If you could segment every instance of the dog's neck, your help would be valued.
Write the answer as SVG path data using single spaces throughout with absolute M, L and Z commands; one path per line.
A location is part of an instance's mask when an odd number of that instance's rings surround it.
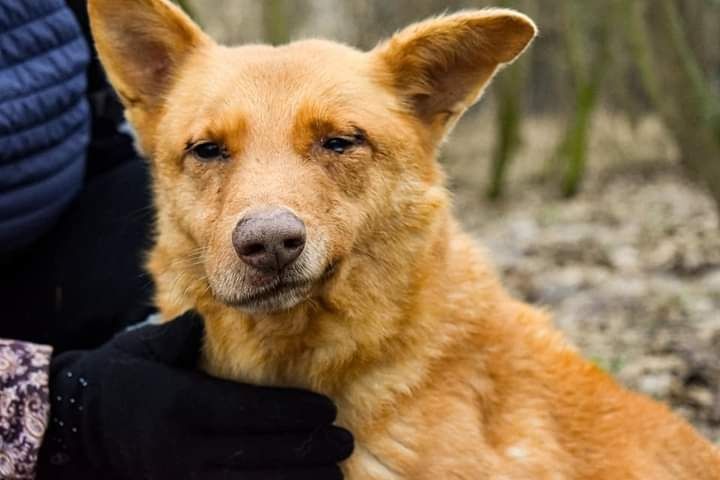
M 205 369 L 220 377 L 251 383 L 306 388 L 330 395 L 340 404 L 345 424 L 354 425 L 367 421 L 367 415 L 378 415 L 377 406 L 391 403 L 394 397 L 410 390 L 422 381 L 429 365 L 461 344 L 468 331 L 440 325 L 447 318 L 448 306 L 459 311 L 478 312 L 497 302 L 491 297 L 502 293 L 501 289 L 465 235 L 455 233 L 459 228 L 450 215 L 446 214 L 436 222 L 426 238 L 401 239 L 391 247 L 413 249 L 388 255 L 388 245 L 378 244 L 376 250 L 358 254 L 341 267 L 320 296 L 288 312 L 269 316 L 251 315 L 221 304 L 201 286 L 183 289 L 206 320 L 207 331 Z M 475 277 L 484 281 L 485 285 L 470 285 L 466 279 Z

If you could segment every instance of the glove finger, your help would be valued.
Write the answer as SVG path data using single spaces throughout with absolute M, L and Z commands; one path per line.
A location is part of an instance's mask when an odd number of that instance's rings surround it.
M 194 368 L 197 364 L 201 350 L 204 333 L 204 326 L 202 317 L 192 310 L 177 318 L 160 325 L 151 325 L 139 327 L 121 335 L 113 341 L 114 345 L 126 353 L 147 358 L 167 365 L 185 368 Z
M 292 432 L 283 434 L 246 436 L 240 443 L 236 438 L 227 438 L 228 445 L 224 447 L 215 446 L 207 450 L 207 454 L 217 459 L 210 463 L 235 469 L 326 466 L 337 464 L 350 456 L 354 447 L 353 438 L 349 431 L 336 427 L 328 427 L 307 432 Z
M 343 480 L 343 474 L 338 466 L 332 466 L 320 467 L 305 469 L 287 469 L 267 470 L 239 471 L 225 469 L 219 470 L 213 470 L 202 474 L 202 477 L 197 477 L 197 480 L 231 480 Z
M 338 410 L 329 398 L 309 391 L 248 385 L 216 379 L 197 374 L 197 378 L 175 399 L 175 417 L 186 425 L 190 430 L 211 433 L 277 432 L 308 430 L 333 424 Z

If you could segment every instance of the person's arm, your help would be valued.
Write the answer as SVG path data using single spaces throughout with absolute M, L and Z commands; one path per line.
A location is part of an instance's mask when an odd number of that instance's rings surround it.
M 246 385 L 212 378 L 199 371 L 197 365 L 203 337 L 203 320 L 195 314 L 189 313 L 164 325 L 143 327 L 121 334 L 97 350 L 64 353 L 52 359 L 50 379 L 51 405 L 50 427 L 40 457 L 40 479 L 93 479 L 100 478 L 176 480 L 188 479 L 261 480 L 282 478 L 286 480 L 334 480 L 343 478 L 337 464 L 352 453 L 353 441 L 349 432 L 333 426 L 337 410 L 329 399 L 311 392 Z
M 91 34 L 87 4 L 87 0 L 66 0 L 67 4 L 74 13 L 89 47 L 93 53 L 87 69 L 87 94 L 90 104 L 92 115 L 92 131 L 87 158 L 86 180 L 109 171 L 123 163 L 140 160 L 134 146 L 132 137 L 124 115 L 124 110 L 115 92 L 109 83 L 94 47 L 94 42 Z
M 30 480 L 34 478 L 37 458 L 46 429 L 49 408 L 48 393 L 48 372 L 52 350 L 50 347 L 10 340 L 0 340 L 0 478 L 8 480 Z

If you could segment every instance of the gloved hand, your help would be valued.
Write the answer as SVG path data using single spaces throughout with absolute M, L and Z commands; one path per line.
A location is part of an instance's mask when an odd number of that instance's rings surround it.
M 64 353 L 52 360 L 50 381 L 51 409 L 50 427 L 42 449 L 38 478 L 116 478 L 132 480 L 216 480 L 332 480 L 343 478 L 337 464 L 351 454 L 354 440 L 348 431 L 332 426 L 337 411 L 329 399 L 311 392 L 252 386 L 215 379 L 195 370 L 203 333 L 202 320 L 195 314 L 189 313 L 163 326 L 147 326 L 119 335 L 98 350 Z M 97 473 L 83 472 L 84 466 L 91 466 Z

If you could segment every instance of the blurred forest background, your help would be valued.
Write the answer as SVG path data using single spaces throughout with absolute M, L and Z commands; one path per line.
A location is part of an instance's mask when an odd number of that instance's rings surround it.
M 554 310 L 558 324 L 588 356 L 627 384 L 669 403 L 715 441 L 720 442 L 720 107 L 720 0 L 499 0 L 495 2 L 464 0 L 178 0 L 215 38 L 228 44 L 263 42 L 278 44 L 305 37 L 327 37 L 366 49 L 411 22 L 448 11 L 489 6 L 508 6 L 534 17 L 542 34 L 522 59 L 501 73 L 482 101 L 461 121 L 442 153 L 459 216 L 487 247 L 511 289 L 523 298 Z

